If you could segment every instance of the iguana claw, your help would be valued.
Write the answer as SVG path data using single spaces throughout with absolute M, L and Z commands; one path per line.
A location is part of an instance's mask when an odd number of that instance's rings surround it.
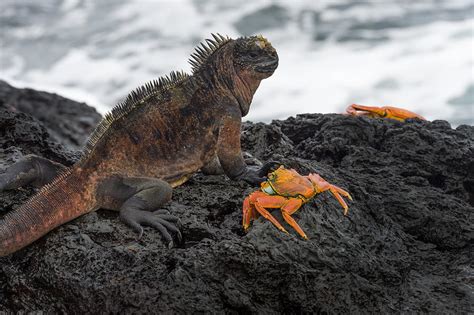
M 120 212 L 120 216 L 123 221 L 132 228 L 139 233 L 138 238 L 139 240 L 143 235 L 143 226 L 147 226 L 152 227 L 158 230 L 162 235 L 165 239 L 169 247 L 173 247 L 173 239 L 169 232 L 173 232 L 176 236 L 179 242 L 183 241 L 182 240 L 182 236 L 179 230 L 171 221 L 176 222 L 180 220 L 176 217 L 169 214 L 161 214 L 161 212 L 156 212 L 152 213 L 148 211 L 137 210 L 133 209 L 128 209 L 128 210 Z

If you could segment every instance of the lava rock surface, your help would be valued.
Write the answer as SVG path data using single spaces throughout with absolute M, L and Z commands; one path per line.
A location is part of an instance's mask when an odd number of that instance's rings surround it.
M 103 210 L 88 214 L 58 228 L 30 246 L 12 255 L 0 259 L 0 311 L 43 311 L 49 313 L 150 313 L 415 313 L 424 312 L 445 314 L 473 312 L 473 293 L 474 127 L 465 125 L 452 129 L 446 121 L 425 122 L 414 120 L 403 123 L 395 121 L 338 115 L 306 114 L 269 124 L 244 123 L 242 147 L 261 160 L 278 160 L 302 173 L 317 172 L 330 182 L 348 190 L 354 198 L 347 217 L 330 193 L 322 193 L 306 204 L 293 216 L 309 236 L 309 241 L 302 240 L 288 225 L 289 235 L 283 234 L 262 217 L 256 220 L 246 235 L 241 228 L 241 208 L 244 197 L 256 189 L 244 183 L 231 181 L 224 176 L 205 176 L 197 173 L 191 180 L 174 191 L 173 201 L 166 208 L 181 218 L 184 244 L 169 250 L 158 232 L 148 228 L 140 241 L 134 232 L 119 221 L 117 213 Z M 56 142 L 71 141 L 70 135 L 44 127 L 37 119 L 23 113 L 0 108 L 0 168 L 4 168 L 23 155 L 34 153 L 69 165 L 77 159 L 78 154 Z M 0 192 L 0 214 L 13 211 L 33 193 L 32 187 L 16 191 Z M 93 121 L 96 114 L 89 110 L 77 120 Z M 87 134 L 77 134 L 77 144 Z M 65 101 L 68 106 L 74 107 L 72 101 Z M 283 222 L 277 210 L 274 215 Z M 63 108 L 60 101 L 55 109 Z
M 42 122 L 45 127 L 52 138 L 61 143 L 75 149 L 80 149 L 86 141 L 89 135 L 94 129 L 101 119 L 101 115 L 93 108 L 84 103 L 74 101 L 53 93 L 42 92 L 27 88 L 23 89 L 15 88 L 4 81 L 0 80 L 0 108 L 6 108 L 11 111 L 29 114 Z

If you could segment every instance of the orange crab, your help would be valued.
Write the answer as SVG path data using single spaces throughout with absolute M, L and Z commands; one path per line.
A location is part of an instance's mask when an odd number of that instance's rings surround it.
M 252 193 L 244 200 L 243 207 L 243 226 L 245 231 L 247 231 L 252 220 L 257 218 L 259 214 L 269 220 L 280 230 L 287 233 L 283 226 L 271 215 L 267 208 L 273 208 L 280 209 L 283 217 L 286 222 L 295 229 L 302 238 L 307 239 L 307 236 L 296 222 L 291 216 L 294 213 L 305 203 L 318 194 L 329 190 L 342 206 L 344 210 L 344 215 L 347 215 L 348 207 L 341 195 L 346 197 L 352 200 L 350 194 L 344 190 L 334 185 L 330 184 L 319 175 L 311 173 L 305 177 L 301 175 L 293 169 L 287 169 L 282 165 L 278 169 L 268 174 L 268 179 L 261 183 L 261 189 Z
M 405 121 L 405 119 L 412 118 L 417 118 L 422 120 L 426 120 L 425 118 L 417 114 L 404 109 L 390 106 L 377 107 L 373 106 L 368 106 L 353 104 L 347 107 L 346 112 L 351 115 L 358 116 L 362 116 L 388 118 L 393 119 L 401 121 Z

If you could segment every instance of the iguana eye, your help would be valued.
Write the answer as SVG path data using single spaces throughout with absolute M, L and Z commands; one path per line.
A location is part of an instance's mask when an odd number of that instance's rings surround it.
M 250 51 L 249 54 L 250 57 L 255 58 L 259 55 L 258 54 L 256 51 Z

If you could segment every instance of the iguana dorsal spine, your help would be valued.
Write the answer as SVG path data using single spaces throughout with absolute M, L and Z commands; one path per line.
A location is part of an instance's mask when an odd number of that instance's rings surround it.
M 176 72 L 172 71 L 169 75 L 158 78 L 143 85 L 130 92 L 123 102 L 118 103 L 110 112 L 106 114 L 102 120 L 95 129 L 89 138 L 83 150 L 82 158 L 86 158 L 91 152 L 94 147 L 114 122 L 124 117 L 137 107 L 145 103 L 152 97 L 159 97 L 161 93 L 175 86 L 188 79 L 190 76 L 183 71 Z

